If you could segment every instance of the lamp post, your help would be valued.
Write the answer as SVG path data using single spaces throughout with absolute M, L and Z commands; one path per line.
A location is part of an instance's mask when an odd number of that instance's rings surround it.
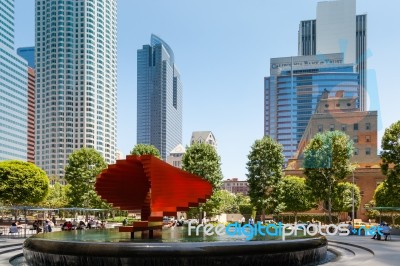
M 355 208 L 354 203 L 355 205 L 354 195 L 355 193 L 354 188 L 355 184 L 354 175 L 354 169 L 352 172 L 352 185 L 353 183 L 352 190 L 352 224 L 354 228 L 354 222 Z

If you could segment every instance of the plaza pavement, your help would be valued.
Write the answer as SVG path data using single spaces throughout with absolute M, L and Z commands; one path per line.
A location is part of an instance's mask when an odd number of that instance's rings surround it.
M 371 239 L 371 236 L 328 236 L 328 249 L 341 253 L 343 255 L 338 257 L 336 260 L 325 264 L 327 266 L 337 266 L 341 265 L 352 266 L 360 265 L 365 266 L 396 266 L 400 265 L 400 235 L 392 235 L 390 240 L 387 241 Z

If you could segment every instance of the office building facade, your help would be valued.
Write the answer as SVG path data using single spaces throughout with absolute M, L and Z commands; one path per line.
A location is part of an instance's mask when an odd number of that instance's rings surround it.
M 367 110 L 367 79 L 366 81 L 367 59 L 366 55 L 367 49 L 367 14 L 356 15 L 356 0 L 336 0 L 334 1 L 325 1 L 317 3 L 317 18 L 314 20 L 306 20 L 300 22 L 298 34 L 298 55 L 312 55 L 334 53 L 345 53 L 344 62 L 355 64 L 356 70 L 360 75 L 359 84 L 360 111 Z
M 358 87 L 359 75 L 355 71 L 354 64 L 344 64 L 344 55 L 340 53 L 330 54 L 310 56 L 301 56 L 277 58 L 272 58 L 270 64 L 270 77 L 266 77 L 264 81 L 265 85 L 264 106 L 264 134 L 270 136 L 283 145 L 283 151 L 286 161 L 292 157 L 296 151 L 309 121 L 317 106 L 322 94 L 326 90 L 333 94 L 339 91 L 344 91 L 345 97 L 355 98 L 356 109 L 359 109 Z
M 35 5 L 36 14 L 35 19 L 36 90 L 35 94 L 36 108 L 36 137 L 35 158 L 36 164 L 46 171 L 48 175 L 63 177 L 65 166 L 68 162 L 68 157 L 73 151 L 84 147 L 93 148 L 102 154 L 107 163 L 114 163 L 116 154 L 117 82 L 117 1 L 89 0 L 62 1 L 50 0 L 46 1 L 36 0 Z
M 315 112 L 312 116 L 298 146 L 298 149 L 289 164 L 288 168 L 293 169 L 298 169 L 303 167 L 304 151 L 306 146 L 316 134 L 328 131 L 333 131 L 337 130 L 342 132 L 349 136 L 349 139 L 353 141 L 354 147 L 354 153 L 351 158 L 351 162 L 359 167 L 371 168 L 380 166 L 380 160 L 377 149 L 378 138 L 377 133 L 377 111 L 359 111 L 356 105 L 356 99 L 345 97 L 343 91 L 338 91 L 334 96 L 327 91 L 325 91 L 322 96 Z
M 182 143 L 182 84 L 180 78 L 180 74 L 176 66 L 173 52 L 169 45 L 156 35 L 151 35 L 151 45 L 145 45 L 137 51 L 137 144 L 153 144 L 160 152 L 161 158 L 165 160 L 169 152 L 173 150 L 178 144 Z
M 239 194 L 248 195 L 249 191 L 249 186 L 247 181 L 239 181 L 238 178 L 234 178 L 230 179 L 227 179 L 222 181 L 222 184 L 221 189 L 226 190 L 234 194 Z
M 26 61 L 15 53 L 14 48 L 14 0 L 0 1 L 0 8 L 1 12 L 0 21 L 0 111 L 0 161 L 14 159 L 27 161 L 27 99 L 28 78 L 27 65 Z

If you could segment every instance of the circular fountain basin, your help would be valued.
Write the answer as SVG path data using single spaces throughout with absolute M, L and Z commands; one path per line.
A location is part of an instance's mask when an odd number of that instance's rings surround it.
M 283 241 L 277 238 L 266 238 L 246 241 L 244 236 L 204 236 L 204 234 L 188 236 L 187 228 L 179 227 L 171 229 L 163 230 L 160 238 L 152 239 L 130 239 L 130 233 L 120 233 L 116 230 L 95 230 L 60 232 L 36 235 L 29 238 L 24 242 L 24 255 L 28 264 L 33 266 L 44 265 L 150 265 L 198 266 L 205 265 L 209 266 L 218 265 L 234 266 L 239 265 L 316 265 L 325 258 L 327 250 L 327 240 L 323 237 L 296 238 Z

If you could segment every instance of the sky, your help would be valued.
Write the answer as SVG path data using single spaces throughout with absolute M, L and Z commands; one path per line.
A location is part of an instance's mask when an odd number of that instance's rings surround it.
M 297 55 L 297 34 L 299 21 L 316 18 L 316 8 L 318 0 L 182 0 L 118 0 L 118 130 L 117 137 L 118 149 L 127 155 L 136 143 L 136 68 L 137 50 L 150 42 L 150 36 L 153 32 L 167 42 L 174 52 L 176 65 L 180 71 L 183 85 L 183 146 L 188 145 L 193 131 L 213 131 L 218 144 L 218 153 L 221 157 L 224 179 L 236 177 L 245 181 L 247 156 L 254 141 L 263 137 L 263 117 L 264 77 L 269 75 L 269 62 L 271 58 Z M 400 0 L 357 0 L 357 14 L 368 14 L 368 66 L 370 98 L 370 110 L 378 110 L 380 124 L 378 139 L 382 137 L 385 128 L 400 119 L 400 90 L 397 77 L 398 73 L 400 38 L 397 15 L 400 8 Z M 15 47 L 34 46 L 34 0 L 15 0 Z

